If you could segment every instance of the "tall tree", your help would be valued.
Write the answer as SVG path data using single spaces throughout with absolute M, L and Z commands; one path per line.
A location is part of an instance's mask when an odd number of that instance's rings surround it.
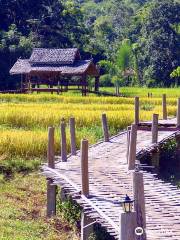
M 137 41 L 139 46 L 138 59 L 144 81 L 144 84 L 150 85 L 154 84 L 155 85 L 157 84 L 161 86 L 169 86 L 174 83 L 172 79 L 170 79 L 170 74 L 174 68 L 180 64 L 180 36 L 175 27 L 178 24 L 180 24 L 180 3 L 176 1 L 167 0 L 159 1 L 154 0 L 153 3 L 146 5 L 140 12 L 138 16 L 136 16 L 136 26 L 133 32 L 132 37 L 133 41 Z

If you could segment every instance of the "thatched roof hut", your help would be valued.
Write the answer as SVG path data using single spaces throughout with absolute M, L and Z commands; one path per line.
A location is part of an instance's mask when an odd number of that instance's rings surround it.
M 42 84 L 48 82 L 53 85 L 56 85 L 58 81 L 63 82 L 61 81 L 63 77 L 68 77 L 70 78 L 75 76 L 80 78 L 80 85 L 83 87 L 87 86 L 87 82 L 86 80 L 87 76 L 95 77 L 95 91 L 99 90 L 98 89 L 99 83 L 99 71 L 95 64 L 93 63 L 92 59 L 88 60 L 81 60 L 80 52 L 77 48 L 59 49 L 53 49 L 35 48 L 32 53 L 30 59 L 18 59 L 17 61 L 11 69 L 9 74 L 13 75 L 18 74 L 25 75 L 25 82 L 27 86 L 27 82 L 31 82 L 32 77 L 38 77 L 37 84 L 41 83 Z M 67 87 L 67 82 L 66 85 Z

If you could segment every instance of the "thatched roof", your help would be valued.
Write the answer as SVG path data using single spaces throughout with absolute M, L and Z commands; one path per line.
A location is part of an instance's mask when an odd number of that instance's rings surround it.
M 70 49 L 47 49 L 38 48 L 34 49 L 30 58 L 31 59 L 18 59 L 17 61 L 11 69 L 10 72 L 11 75 L 20 74 L 31 74 L 31 75 L 35 74 L 52 73 L 57 73 L 63 75 L 81 75 L 85 74 L 93 76 L 97 76 L 99 75 L 99 71 L 98 70 L 92 61 L 93 60 L 80 60 L 80 54 L 78 50 L 79 49 L 74 48 Z
M 81 75 L 86 73 L 87 71 L 89 75 L 97 76 L 98 74 L 98 72 L 95 65 L 94 64 L 91 60 L 81 60 L 77 61 L 72 65 L 47 65 L 32 65 L 30 64 L 28 59 L 18 59 L 18 60 L 12 68 L 11 67 L 10 73 L 11 75 L 20 74 L 32 74 L 32 75 L 39 72 L 40 73 L 48 73 L 50 72 L 59 73 L 62 75 Z
M 31 58 L 30 56 L 29 62 L 32 64 L 73 64 L 75 60 L 80 60 L 80 54 L 77 48 L 59 49 L 49 49 L 39 48 L 35 48 L 32 53 Z

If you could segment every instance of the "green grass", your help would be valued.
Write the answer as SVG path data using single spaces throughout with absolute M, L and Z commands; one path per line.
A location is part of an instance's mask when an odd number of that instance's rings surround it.
M 71 226 L 70 228 L 68 223 L 59 218 L 55 218 L 50 220 L 46 219 L 46 207 L 45 209 L 46 201 L 46 195 L 45 191 L 46 187 L 46 180 L 37 173 L 33 173 L 24 176 L 20 174 L 16 174 L 15 178 L 9 181 L 5 181 L 1 174 L 0 177 L 0 240 L 37 240 L 41 239 L 52 240 L 70 240 L 68 239 L 77 240 L 78 238 L 74 230 Z
M 163 93 L 164 94 L 167 94 L 168 97 L 180 97 L 180 88 L 150 88 L 142 87 L 144 88 L 138 87 L 121 87 L 120 89 L 120 93 L 127 97 L 135 97 L 133 96 L 147 97 L 148 93 L 152 93 L 153 97 L 161 97 Z M 115 93 L 115 88 L 111 87 L 110 88 L 104 87 L 102 88 L 100 88 L 100 90 L 105 91 L 111 92 Z

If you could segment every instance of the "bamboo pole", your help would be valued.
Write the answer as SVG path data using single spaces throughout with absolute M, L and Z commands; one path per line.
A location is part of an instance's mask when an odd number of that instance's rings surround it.
M 51 185 L 53 184 L 53 180 L 52 179 L 48 179 L 47 182 L 47 217 L 51 217 L 55 215 L 56 213 L 56 187 L 55 185 Z M 48 167 L 53 169 L 55 168 L 54 155 L 54 127 L 49 127 L 48 130 L 48 147 L 47 151 Z
M 152 130 L 152 142 L 153 144 L 158 142 L 158 119 L 159 115 L 157 114 L 153 114 L 152 127 L 151 132 Z
M 166 94 L 163 94 L 162 97 L 162 102 L 163 116 L 163 120 L 167 120 L 167 107 Z
M 69 122 L 70 126 L 70 131 L 71 145 L 71 153 L 72 155 L 76 155 L 76 141 L 75 126 L 75 118 L 73 117 L 71 117 Z
M 142 240 L 146 240 L 146 231 L 145 233 L 146 225 L 146 220 L 145 203 L 144 186 L 143 173 L 141 172 L 136 171 L 134 172 L 133 173 L 133 185 L 134 203 L 134 210 L 136 213 L 136 220 L 137 226 L 142 228 L 143 230 L 143 234 L 140 239 Z
M 139 123 L 139 97 L 135 97 L 135 124 L 138 125 Z
M 138 125 L 134 124 L 131 126 L 130 141 L 129 151 L 128 164 L 128 170 L 134 170 L 135 168 L 136 153 L 136 149 L 137 133 L 137 126 Z
M 63 120 L 62 118 L 60 127 L 61 129 L 61 160 L 62 162 L 66 162 L 67 160 L 67 151 L 66 136 L 66 125 L 64 119 Z
M 107 117 L 105 113 L 103 113 L 102 116 L 102 125 L 104 136 L 104 140 L 105 142 L 109 142 L 109 134 L 107 121 Z
M 178 98 L 177 105 L 177 127 L 180 127 L 180 98 Z
M 82 194 L 88 197 L 89 193 L 89 179 L 88 162 L 88 140 L 84 139 L 81 142 L 81 175 L 82 179 L 81 177 L 82 183 Z
M 135 232 L 136 224 L 136 214 L 135 212 L 132 212 L 128 213 L 121 213 L 120 218 L 120 235 L 119 239 L 122 240 L 135 240 L 136 238 Z

